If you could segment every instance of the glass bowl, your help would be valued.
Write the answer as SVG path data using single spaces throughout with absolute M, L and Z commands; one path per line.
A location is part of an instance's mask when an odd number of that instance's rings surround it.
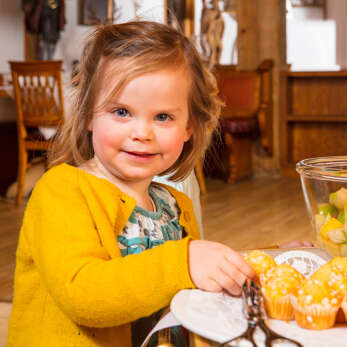
M 332 256 L 347 256 L 347 160 L 347 156 L 333 156 L 331 157 L 321 157 L 305 159 L 296 164 L 296 169 L 300 176 L 305 201 L 310 219 L 319 245 Z

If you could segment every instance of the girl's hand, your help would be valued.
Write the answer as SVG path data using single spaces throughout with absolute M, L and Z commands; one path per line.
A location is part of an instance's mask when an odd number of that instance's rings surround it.
M 191 279 L 197 288 L 211 292 L 219 292 L 225 290 L 231 294 L 236 296 L 240 295 L 242 286 L 246 278 L 255 278 L 255 272 L 242 257 L 241 255 L 230 248 L 222 244 L 214 242 L 201 240 L 192 240 L 189 245 L 189 266 Z
M 292 241 L 284 243 L 279 244 L 278 248 L 303 248 L 312 247 L 314 246 L 312 242 L 308 241 L 298 241 L 294 240 L 296 241 Z

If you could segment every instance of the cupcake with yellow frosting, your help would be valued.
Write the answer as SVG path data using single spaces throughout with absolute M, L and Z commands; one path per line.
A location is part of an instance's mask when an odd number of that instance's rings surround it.
M 274 259 L 269 255 L 259 250 L 254 250 L 244 255 L 244 258 L 248 263 L 254 270 L 257 275 L 258 279 L 258 285 L 259 283 L 259 279 L 261 275 L 265 273 L 270 269 L 273 267 L 277 266 L 277 265 Z
M 335 272 L 339 272 L 340 273 L 344 276 L 347 277 L 347 257 L 343 257 L 337 256 L 339 257 L 334 257 L 333 259 L 329 261 L 330 266 L 334 269 Z
M 303 328 L 316 330 L 327 329 L 333 326 L 335 322 L 336 316 L 344 296 L 336 290 L 332 290 L 326 282 L 316 278 L 311 278 L 303 281 L 300 287 L 295 290 L 291 297 L 291 302 L 294 309 L 295 319 L 298 325 Z
M 347 322 L 347 292 L 342 303 L 341 307 L 344 313 L 345 318 L 345 322 Z
M 347 275 L 345 275 L 343 271 L 340 271 L 338 267 L 339 263 L 333 262 L 329 262 L 320 267 L 311 277 L 312 280 L 316 279 L 323 282 L 330 287 L 332 291 L 337 291 L 343 295 L 347 292 Z
M 265 273 L 261 274 L 262 294 L 263 294 L 266 311 L 268 316 L 271 318 L 283 320 L 290 320 L 294 319 L 294 313 L 291 301 L 290 296 L 300 285 L 304 279 L 304 276 L 288 264 L 282 264 L 269 270 Z

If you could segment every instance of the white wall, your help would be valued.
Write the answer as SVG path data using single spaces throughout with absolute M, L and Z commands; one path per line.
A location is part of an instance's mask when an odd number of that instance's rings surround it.
M 80 58 L 82 52 L 83 46 L 83 42 L 94 27 L 93 26 L 79 25 L 78 22 L 78 0 L 65 0 L 65 12 L 66 24 L 64 29 L 65 30 L 61 32 L 61 36 L 56 47 L 56 50 L 54 55 L 54 59 L 59 59 L 63 60 L 64 64 L 63 68 L 66 74 L 65 74 L 67 79 L 70 74 L 72 69 L 72 61 Z
M 23 18 L 21 8 L 21 0 L 0 0 L 0 47 L 1 45 L 0 54 L 0 72 L 9 72 L 8 60 L 19 60 L 24 58 L 24 39 Z
M 336 25 L 335 21 L 329 20 L 301 20 L 291 19 L 287 18 L 287 63 L 291 64 L 291 69 L 295 71 L 302 70 L 306 71 L 329 70 L 337 70 L 340 68 L 336 63 Z
M 292 8 L 287 15 L 287 62 L 293 64 L 293 68 L 299 70 L 325 70 L 347 69 L 347 0 L 327 0 L 326 9 L 326 19 L 322 9 L 318 8 Z
M 10 69 L 8 63 L 9 60 L 22 60 L 24 57 L 24 39 L 23 18 L 21 8 L 21 0 L 0 0 L 0 73 L 9 73 Z M 0 98 L 0 122 L 9 121 L 14 121 L 16 117 L 14 101 L 11 99 Z

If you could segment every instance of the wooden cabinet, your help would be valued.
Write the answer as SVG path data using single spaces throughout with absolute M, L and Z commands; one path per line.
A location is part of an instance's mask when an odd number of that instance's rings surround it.
M 302 159 L 310 157 L 341 155 L 347 155 L 347 71 L 319 72 L 281 72 L 281 136 L 280 140 L 281 144 L 281 175 L 296 175 L 295 170 L 295 164 Z

